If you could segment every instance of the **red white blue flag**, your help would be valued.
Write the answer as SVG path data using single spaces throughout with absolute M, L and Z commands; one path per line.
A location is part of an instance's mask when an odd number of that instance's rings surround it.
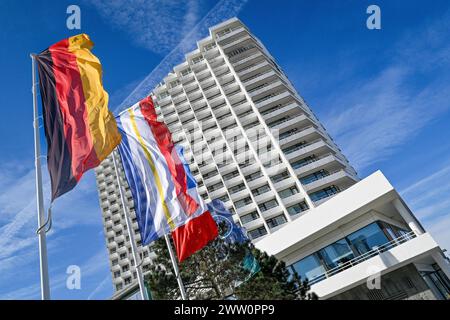
M 152 98 L 148 97 L 123 112 L 116 118 L 119 129 L 122 135 L 122 141 L 118 148 L 124 169 L 126 178 L 131 190 L 135 206 L 135 210 L 143 244 L 148 244 L 167 234 L 172 233 L 179 261 L 181 262 L 190 255 L 199 250 L 216 237 L 218 233 L 217 227 L 204 202 L 197 191 L 195 181 L 190 174 L 182 154 L 173 144 L 170 131 L 164 123 L 158 121 Z

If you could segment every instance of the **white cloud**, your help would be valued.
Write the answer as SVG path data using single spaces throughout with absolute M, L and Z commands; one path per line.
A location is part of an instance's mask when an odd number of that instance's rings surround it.
M 37 244 L 38 238 L 35 232 L 37 228 L 37 218 L 34 169 L 30 169 L 22 176 L 15 177 L 15 183 L 10 184 L 7 188 L 3 188 L 0 197 L 0 224 L 0 247 L 0 270 L 6 273 L 18 268 L 35 257 L 29 255 L 27 251 Z M 57 199 L 53 206 L 53 226 L 48 236 L 48 245 L 54 244 L 58 235 L 62 232 L 75 226 L 97 225 L 101 226 L 101 215 L 93 172 L 89 171 L 81 180 L 74 190 Z M 43 174 L 45 205 L 46 211 L 49 205 L 50 185 L 45 165 L 43 169 Z M 33 254 L 37 257 L 37 251 Z
M 448 37 L 448 13 L 442 20 L 433 24 L 423 31 L 414 33 L 414 42 L 407 36 L 399 42 L 392 56 L 393 63 L 377 74 L 370 80 L 365 79 L 363 83 L 355 82 L 351 91 L 338 93 L 340 95 L 327 98 L 328 103 L 332 108 L 325 117 L 324 123 L 348 157 L 351 163 L 358 169 L 362 169 L 372 164 L 386 159 L 402 145 L 410 141 L 427 125 L 439 116 L 450 110 L 450 79 L 448 73 L 444 73 L 450 66 Z M 429 77 L 424 83 L 420 83 L 424 77 Z
M 88 300 L 90 300 L 95 299 L 98 294 L 103 290 L 109 286 L 107 285 L 111 285 L 111 276 L 109 273 L 99 284 L 89 295 L 87 299 Z
M 237 15 L 247 2 L 249 0 L 220 0 L 184 37 L 161 61 L 150 73 L 115 109 L 116 112 L 132 105 L 149 94 L 160 81 L 179 63 L 181 63 L 186 53 L 194 49 L 196 42 L 208 34 L 208 28 Z
M 200 9 L 208 4 L 205 0 L 190 0 L 186 1 L 170 0 L 154 0 L 150 1 L 140 0 L 130 0 L 96 1 L 86 1 L 93 5 L 98 11 L 104 20 L 117 29 L 124 31 L 137 45 L 142 46 L 151 51 L 161 54 L 165 54 L 178 44 L 182 39 L 184 35 L 192 29 L 200 18 Z
M 105 269 L 108 269 L 108 258 L 105 250 L 103 249 L 90 257 L 90 258 L 80 265 L 81 275 L 81 290 L 88 283 L 87 289 L 96 291 L 97 295 L 102 288 L 99 287 L 92 289 L 90 283 L 92 282 L 92 278 L 97 278 L 99 274 L 104 274 Z M 40 299 L 40 283 L 38 282 L 31 285 L 4 293 L 0 293 L 0 300 L 17 299 Z M 53 294 L 62 290 L 68 290 L 66 287 L 67 274 L 65 272 L 65 268 L 62 268 L 60 272 L 52 277 L 50 283 L 51 287 L 50 289 Z M 107 283 L 103 283 L 103 288 L 106 287 Z M 111 281 L 110 275 L 109 280 Z
M 428 231 L 431 232 L 441 246 L 450 250 L 450 233 L 448 232 L 450 225 L 450 199 L 448 195 L 450 192 L 450 165 L 447 165 L 437 170 L 434 174 L 424 177 L 415 183 L 401 191 L 400 193 L 415 214 L 423 223 Z

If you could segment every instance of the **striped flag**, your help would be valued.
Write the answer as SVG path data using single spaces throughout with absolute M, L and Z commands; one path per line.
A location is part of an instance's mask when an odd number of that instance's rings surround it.
M 52 200 L 73 189 L 82 176 L 84 172 L 99 165 L 112 151 L 119 143 L 121 139 L 114 117 L 108 109 L 108 93 L 103 89 L 102 80 L 102 70 L 100 62 L 91 52 L 93 44 L 85 33 L 61 41 L 51 46 L 36 56 L 36 60 L 38 68 L 40 91 L 42 100 L 44 124 L 48 148 L 47 157 L 48 167 L 51 179 L 52 193 Z
M 131 190 L 135 204 L 136 214 L 143 244 L 148 244 L 167 234 L 172 233 L 179 261 L 183 261 L 188 256 L 201 248 L 217 236 L 217 227 L 197 191 L 195 182 L 186 170 L 184 159 L 173 143 L 170 132 L 166 125 L 162 122 L 158 122 L 152 100 L 149 96 L 117 116 L 118 127 L 122 134 L 122 142 L 118 148 L 125 172 L 126 178 Z

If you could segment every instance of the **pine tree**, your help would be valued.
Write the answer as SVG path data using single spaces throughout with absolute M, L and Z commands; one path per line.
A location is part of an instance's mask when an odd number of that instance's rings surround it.
M 233 297 L 239 299 L 314 299 L 316 296 L 306 293 L 309 289 L 307 283 L 301 282 L 299 277 L 288 272 L 283 262 L 256 249 L 249 241 L 244 243 L 229 243 L 219 237 L 207 246 L 184 261 L 179 266 L 181 276 L 189 299 L 224 299 L 228 297 Z M 179 299 L 180 295 L 177 282 L 173 273 L 169 253 L 164 239 L 159 239 L 153 246 L 157 257 L 145 279 L 150 286 L 153 299 Z M 251 277 L 250 271 L 244 267 L 243 262 L 250 250 L 260 266 L 260 271 Z

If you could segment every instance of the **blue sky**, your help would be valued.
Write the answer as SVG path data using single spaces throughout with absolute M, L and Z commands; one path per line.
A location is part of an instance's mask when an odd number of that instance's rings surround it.
M 30 53 L 40 51 L 57 41 L 77 33 L 66 28 L 66 7 L 71 4 L 79 4 L 82 13 L 81 31 L 90 35 L 95 43 L 94 53 L 101 59 L 104 71 L 104 84 L 111 97 L 110 109 L 117 110 L 136 101 L 191 49 L 197 40 L 207 35 L 207 26 L 237 15 L 267 47 L 363 178 L 379 169 L 383 171 L 424 224 L 445 248 L 450 248 L 450 142 L 450 23 L 450 5 L 447 0 L 385 1 L 344 0 L 336 1 L 268 1 L 264 0 L 232 1 L 128 1 L 122 0 L 99 2 L 91 0 L 73 1 L 21 1 L 5 0 L 0 2 L 0 17 L 3 22 L 0 32 L 1 106 L 0 133 L 3 138 L 0 156 L 0 293 L 0 299 L 39 299 L 39 273 L 34 186 L 32 110 Z M 55 202 L 53 228 L 48 237 L 48 244 L 52 294 L 55 299 L 108 299 L 113 291 L 94 176 L 90 171 L 74 190 Z M 380 5 L 382 15 L 382 30 L 366 29 L 366 8 L 371 4 Z M 66 285 L 66 270 L 69 265 L 80 265 L 82 275 L 81 290 L 67 290 Z M 49 195 L 48 177 L 44 166 L 45 195 Z

